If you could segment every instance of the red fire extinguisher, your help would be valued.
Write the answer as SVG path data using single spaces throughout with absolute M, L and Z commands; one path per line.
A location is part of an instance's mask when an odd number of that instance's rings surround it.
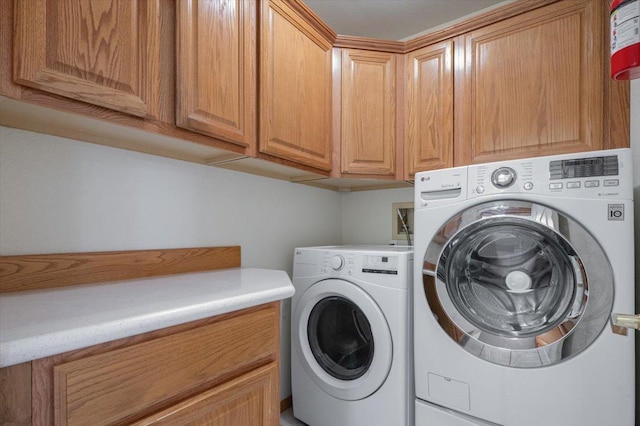
M 610 7 L 611 53 L 611 77 L 617 80 L 626 80 L 640 78 L 640 0 L 613 0 Z

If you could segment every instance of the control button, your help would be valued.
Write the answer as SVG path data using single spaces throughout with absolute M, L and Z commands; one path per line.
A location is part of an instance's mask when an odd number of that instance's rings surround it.
M 512 168 L 506 167 L 501 167 L 494 171 L 491 177 L 491 180 L 494 186 L 498 188 L 506 188 L 510 186 L 515 182 L 516 178 L 516 172 Z
M 334 255 L 331 259 L 331 266 L 333 270 L 338 271 L 342 269 L 344 265 L 344 259 L 342 256 L 338 255 Z
M 561 183 L 553 183 L 549 184 L 549 189 L 554 190 L 561 189 L 563 188 L 563 184 Z
M 617 179 L 605 179 L 603 182 L 603 186 L 607 187 L 610 186 L 619 186 L 619 180 Z
M 598 187 L 600 186 L 600 182 L 597 180 L 587 180 L 589 181 L 585 181 L 585 187 L 587 188 Z
M 527 190 L 532 190 L 534 185 L 533 184 L 532 182 L 525 182 L 523 186 L 524 189 Z
M 569 189 L 574 189 L 579 188 L 581 187 L 581 183 L 578 181 L 574 182 L 567 182 L 566 188 L 567 187 Z
M 476 193 L 481 194 L 485 192 L 485 188 L 481 185 L 478 185 L 476 188 Z

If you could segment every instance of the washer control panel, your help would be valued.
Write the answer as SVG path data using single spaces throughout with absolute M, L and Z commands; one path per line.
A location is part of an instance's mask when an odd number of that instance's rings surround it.
M 493 194 L 512 193 L 556 195 L 570 197 L 627 198 L 633 191 L 630 177 L 632 166 L 632 159 L 629 149 L 611 150 L 533 158 L 475 165 L 468 166 L 467 197 L 471 198 Z

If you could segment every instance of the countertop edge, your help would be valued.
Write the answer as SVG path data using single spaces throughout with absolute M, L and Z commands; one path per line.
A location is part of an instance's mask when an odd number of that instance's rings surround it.
M 289 298 L 295 293 L 294 286 L 290 283 L 272 288 L 231 297 L 216 299 L 189 306 L 143 315 L 128 317 L 121 320 L 79 327 L 72 329 L 21 339 L 17 339 L 7 342 L 0 342 L 0 368 L 6 367 L 58 354 L 161 329 L 264 304 Z

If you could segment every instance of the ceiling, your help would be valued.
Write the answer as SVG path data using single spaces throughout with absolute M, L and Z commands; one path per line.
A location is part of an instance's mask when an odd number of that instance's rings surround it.
M 514 0 L 363 0 L 304 0 L 304 3 L 308 6 L 339 35 L 344 35 L 366 37 L 389 40 L 403 40 L 456 20 L 464 16 L 474 14 L 481 10 L 492 7 L 500 3 L 508 3 Z

